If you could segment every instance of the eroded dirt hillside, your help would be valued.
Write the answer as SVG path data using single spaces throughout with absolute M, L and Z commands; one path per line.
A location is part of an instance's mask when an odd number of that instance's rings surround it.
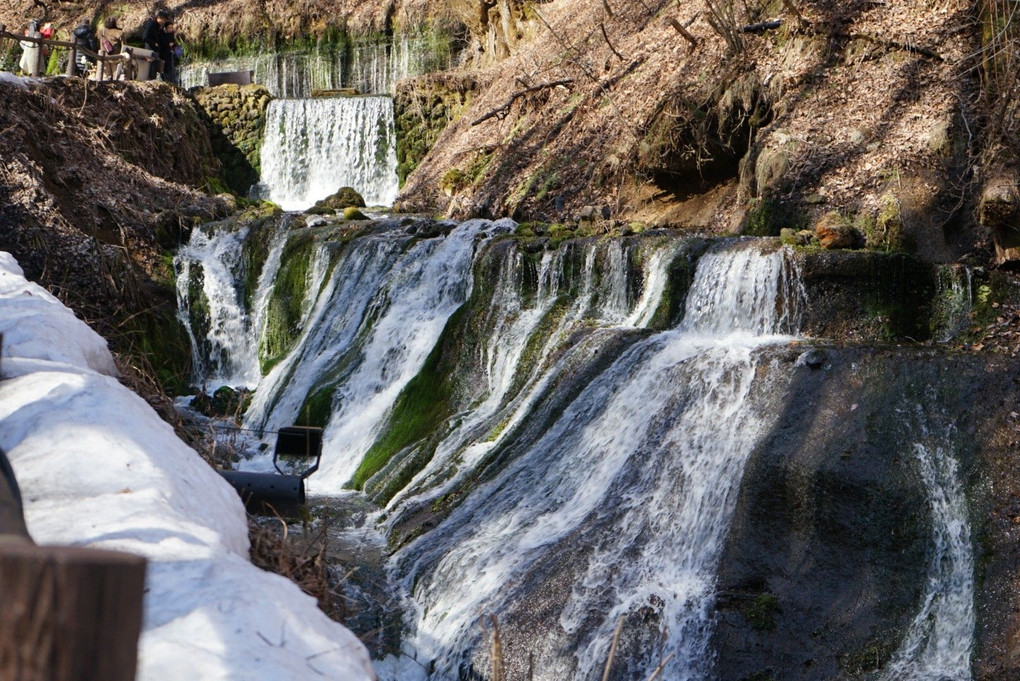
M 211 151 L 208 132 L 192 99 L 162 83 L 92 83 L 77 79 L 22 80 L 7 77 L 0 82 L 0 206 L 0 249 L 13 253 L 29 278 L 46 286 L 110 341 L 115 349 L 137 355 L 154 350 L 149 344 L 163 341 L 168 346 L 148 355 L 171 363 L 187 350 L 187 342 L 173 343 L 179 333 L 175 322 L 171 264 L 164 254 L 181 241 L 193 225 L 229 213 L 235 206 L 233 198 L 208 192 L 219 184 L 219 166 Z M 154 332 L 162 320 L 166 327 Z
M 501 44 L 506 58 L 477 69 L 475 97 L 445 131 L 403 188 L 403 206 L 414 209 L 437 205 L 453 216 L 510 214 L 524 219 L 567 220 L 591 204 L 614 218 L 712 230 L 777 233 L 780 227 L 804 227 L 826 212 L 837 211 L 877 245 L 898 248 L 904 240 L 925 257 L 950 261 L 981 247 L 981 231 L 970 229 L 985 131 L 979 78 L 980 22 L 978 3 L 952 0 L 893 3 L 812 1 L 746 3 L 751 12 L 736 3 L 692 1 L 587 2 L 559 0 L 546 3 L 523 3 L 521 12 L 503 17 L 515 25 L 514 41 Z M 475 45 L 483 48 L 493 33 L 476 26 Z M 774 22 L 754 33 L 741 29 L 762 22 Z

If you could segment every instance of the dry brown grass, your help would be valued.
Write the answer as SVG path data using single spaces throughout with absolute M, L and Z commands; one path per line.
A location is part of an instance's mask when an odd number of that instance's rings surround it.
M 321 610 L 331 618 L 342 623 L 347 613 L 342 595 L 331 579 L 326 559 L 327 547 L 325 532 L 311 533 L 306 529 L 297 537 L 290 532 L 286 522 L 279 517 L 267 521 L 249 516 L 250 558 L 253 564 L 265 570 L 285 576 L 299 586 L 302 591 L 316 599 Z

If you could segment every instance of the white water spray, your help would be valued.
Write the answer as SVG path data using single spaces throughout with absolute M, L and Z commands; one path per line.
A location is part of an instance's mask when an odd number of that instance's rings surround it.
M 177 279 L 178 315 L 191 337 L 196 380 L 211 392 L 221 386 L 254 388 L 259 383 L 258 337 L 264 323 L 267 300 L 280 265 L 280 257 L 288 230 L 288 221 L 284 220 L 276 229 L 270 241 L 269 256 L 263 265 L 250 309 L 245 300 L 242 283 L 245 279 L 243 256 L 243 242 L 249 235 L 249 229 L 217 232 L 195 229 L 188 244 L 182 247 L 175 258 Z M 202 284 L 199 304 L 206 310 L 208 329 L 203 338 L 195 338 L 191 315 L 192 279 L 201 275 Z
M 396 168 L 396 146 L 392 101 L 389 97 L 339 97 L 339 98 L 273 101 L 269 106 L 265 137 L 261 152 L 262 171 L 261 182 L 269 187 L 269 198 L 287 210 L 302 210 L 346 186 L 352 187 L 362 195 L 368 205 L 392 205 L 399 190 Z
M 976 618 L 974 606 L 974 563 L 967 501 L 960 482 L 957 461 L 943 447 L 916 443 L 913 454 L 927 493 L 932 517 L 933 539 L 928 571 L 928 580 L 923 593 L 921 606 L 899 648 L 883 671 L 880 681 L 968 681 L 972 678 L 970 664 Z
M 479 345 L 486 381 L 483 392 L 469 411 L 458 415 L 456 428 L 440 442 L 428 464 L 418 473 L 402 494 L 391 501 L 390 507 L 412 504 L 424 505 L 454 489 L 483 461 L 485 456 L 511 437 L 515 427 L 531 414 L 532 407 L 559 374 L 565 358 L 550 367 L 550 358 L 563 348 L 570 334 L 580 327 L 646 327 L 662 302 L 669 267 L 680 248 L 674 240 L 649 247 L 642 271 L 640 296 L 629 290 L 627 271 L 611 276 L 596 276 L 596 262 L 600 259 L 621 268 L 636 243 L 608 242 L 582 242 L 574 247 L 584 249 L 584 266 L 577 286 L 580 292 L 545 337 L 530 363 L 523 362 L 525 353 L 560 299 L 561 287 L 567 279 L 568 256 L 564 249 L 544 254 L 536 269 L 537 290 L 533 296 L 523 296 L 523 254 L 516 250 L 502 260 L 491 305 L 486 310 L 482 328 L 491 330 Z M 440 478 L 444 481 L 421 494 L 420 489 Z M 605 301 L 600 306 L 592 303 L 597 297 Z
M 536 562 L 555 561 L 567 539 L 588 546 L 575 586 L 559 616 L 563 634 L 579 643 L 573 669 L 563 661 L 535 670 L 537 679 L 592 678 L 604 662 L 617 617 L 656 602 L 674 656 L 663 677 L 674 679 L 703 679 L 711 667 L 708 647 L 716 572 L 746 459 L 767 424 L 749 402 L 756 373 L 755 349 L 795 330 L 799 287 L 785 252 L 762 255 L 748 247 L 703 255 L 688 301 L 688 316 L 681 328 L 638 342 L 582 393 L 538 442 L 472 495 L 436 530 L 398 555 L 395 568 L 412 594 L 413 653 L 422 662 L 435 664 L 435 678 L 455 677 L 465 651 L 477 643 L 478 613 L 503 613 L 515 603 L 515 590 Z M 645 678 L 656 661 L 635 659 L 635 678 Z

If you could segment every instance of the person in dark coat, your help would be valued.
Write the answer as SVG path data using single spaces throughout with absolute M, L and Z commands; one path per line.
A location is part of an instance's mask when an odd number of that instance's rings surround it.
M 162 27 L 157 37 L 157 49 L 159 57 L 163 64 L 162 76 L 164 81 L 176 84 L 176 62 L 177 58 L 176 54 L 177 46 L 174 23 L 172 18 L 167 18 Z
M 162 30 L 168 18 L 167 12 L 161 9 L 157 11 L 144 22 L 142 29 L 142 39 L 144 48 L 153 51 L 158 51 L 159 34 Z
M 80 23 L 73 31 L 73 41 L 76 46 L 86 49 L 93 53 L 99 52 L 99 42 L 90 24 L 85 18 Z M 82 53 L 84 52 L 78 51 L 76 61 L 76 74 L 85 76 L 91 64 L 95 64 L 95 57 Z

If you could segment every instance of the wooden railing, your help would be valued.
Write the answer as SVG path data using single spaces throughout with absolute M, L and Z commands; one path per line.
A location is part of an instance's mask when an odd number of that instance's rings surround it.
M 132 54 L 130 46 L 124 46 L 121 53 L 112 55 L 101 54 L 88 49 L 76 43 L 17 34 L 7 31 L 5 24 L 0 24 L 0 40 L 9 39 L 21 42 L 27 42 L 39 45 L 35 61 L 28 76 L 37 77 L 45 73 L 45 59 L 43 47 L 60 48 L 69 50 L 66 74 L 69 78 L 75 75 L 76 64 L 78 55 L 82 53 L 96 63 L 96 80 L 117 79 L 126 72 L 130 80 L 130 64 L 132 60 L 140 58 Z M 156 61 L 155 59 L 142 57 L 146 61 Z
M 137 664 L 137 644 L 141 628 L 146 561 L 142 557 L 124 553 L 75 547 L 44 547 L 35 545 L 26 529 L 19 489 L 6 455 L 0 449 L 0 679 L 63 681 L 134 681 Z

